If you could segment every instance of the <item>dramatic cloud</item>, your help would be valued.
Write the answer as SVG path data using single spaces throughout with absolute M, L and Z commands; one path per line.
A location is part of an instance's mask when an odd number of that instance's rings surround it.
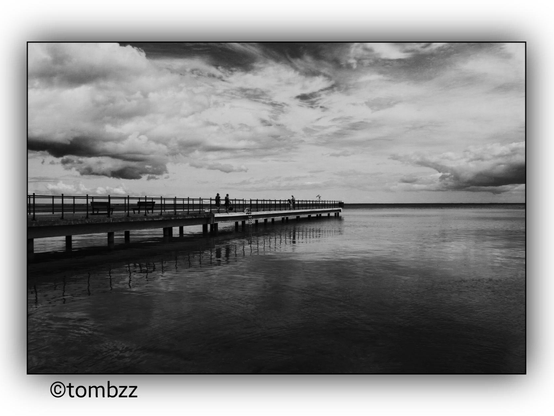
M 74 169 L 82 175 L 92 175 L 112 177 L 122 179 L 140 179 L 144 174 L 155 175 L 161 175 L 167 172 L 164 164 L 158 164 L 153 166 L 145 163 L 140 164 L 134 164 L 114 158 L 108 157 L 92 157 L 84 158 L 64 157 L 61 161 L 62 165 L 67 169 Z
M 494 193 L 500 193 L 513 189 L 516 185 L 525 184 L 526 179 L 525 158 L 525 147 L 523 142 L 503 145 L 497 143 L 483 146 L 472 146 L 459 155 L 448 153 L 437 155 L 427 155 L 419 153 L 408 155 L 392 155 L 391 159 L 418 166 L 427 167 L 436 170 L 441 175 L 430 177 L 419 177 L 412 175 L 401 178 L 399 182 L 410 185 L 415 189 L 421 190 L 425 189 L 443 191 L 451 190 L 488 191 Z
M 31 44 L 29 48 L 29 151 L 46 151 L 56 157 L 80 156 L 79 167 L 74 164 L 66 164 L 82 173 L 134 179 L 147 175 L 165 173 L 164 165 L 175 155 L 187 156 L 195 152 L 223 152 L 222 157 L 246 152 L 254 156 L 262 156 L 284 146 L 295 147 L 290 131 L 301 130 L 294 121 L 278 118 L 294 115 L 298 122 L 304 123 L 291 107 L 301 106 L 295 96 L 316 92 L 329 86 L 329 80 L 322 75 L 305 77 L 286 65 L 257 65 L 250 73 L 208 67 L 209 63 L 191 59 L 149 61 L 143 52 L 130 46 L 122 47 L 115 44 Z M 204 165 L 209 169 L 218 169 L 224 172 L 246 171 L 246 168 L 229 168 L 230 164 L 221 162 Z
M 53 184 L 66 177 L 79 178 L 92 190 L 117 180 L 125 181 L 130 190 L 139 193 L 157 191 L 181 194 L 180 175 L 187 174 L 188 186 L 223 184 L 261 193 L 265 188 L 248 182 L 252 177 L 274 187 L 275 192 L 329 187 L 339 197 L 348 198 L 347 189 L 363 191 L 369 200 L 378 191 L 381 198 L 407 190 L 432 190 L 502 192 L 524 181 L 525 101 L 525 44 L 475 43 L 241 43 L 150 43 L 140 44 L 90 43 L 29 43 L 28 124 L 29 180 L 38 191 L 42 177 L 42 190 L 54 192 Z M 506 160 L 503 165 L 497 149 L 510 149 L 510 143 L 519 143 L 517 162 Z M 421 170 L 431 168 L 438 176 L 423 177 Z M 459 155 L 460 160 L 445 160 L 445 154 Z M 289 179 L 274 180 L 286 171 Z M 479 153 L 484 160 L 471 159 Z

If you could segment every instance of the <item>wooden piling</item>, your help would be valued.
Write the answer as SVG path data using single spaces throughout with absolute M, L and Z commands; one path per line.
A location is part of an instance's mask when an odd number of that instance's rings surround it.
M 115 244 L 114 232 L 108 232 L 107 235 L 107 240 L 108 246 L 109 248 L 113 248 Z

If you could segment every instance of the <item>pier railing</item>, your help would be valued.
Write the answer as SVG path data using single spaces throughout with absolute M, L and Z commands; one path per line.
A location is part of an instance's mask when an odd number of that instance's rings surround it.
M 215 198 L 187 197 L 114 196 L 110 195 L 103 196 L 79 195 L 45 195 L 29 194 L 27 198 L 27 218 L 34 220 L 41 217 L 57 217 L 61 219 L 68 219 L 76 216 L 88 218 L 94 216 L 104 216 L 108 217 L 117 216 L 182 215 L 191 215 L 209 212 L 227 212 L 222 198 L 219 209 L 215 203 Z M 332 200 L 295 200 L 294 205 L 286 199 L 235 199 L 230 199 L 231 207 L 230 212 L 244 212 L 248 210 L 252 212 L 294 210 L 342 207 L 344 202 Z

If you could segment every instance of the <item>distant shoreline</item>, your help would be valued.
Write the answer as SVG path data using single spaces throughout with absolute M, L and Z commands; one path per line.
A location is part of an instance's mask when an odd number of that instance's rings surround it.
M 344 202 L 344 209 L 374 208 L 496 208 L 525 208 L 526 203 L 348 203 Z

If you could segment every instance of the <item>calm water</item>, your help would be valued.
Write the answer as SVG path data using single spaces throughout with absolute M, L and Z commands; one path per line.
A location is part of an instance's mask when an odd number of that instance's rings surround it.
M 525 373 L 525 209 L 482 208 L 478 209 L 347 209 L 342 217 L 280 224 L 234 233 L 230 227 L 214 239 L 190 236 L 176 243 L 120 251 L 121 257 L 96 254 L 89 261 L 40 272 L 29 269 L 28 310 L 28 368 L 31 373 L 482 373 Z M 192 238 L 199 242 L 191 248 L 185 243 Z

